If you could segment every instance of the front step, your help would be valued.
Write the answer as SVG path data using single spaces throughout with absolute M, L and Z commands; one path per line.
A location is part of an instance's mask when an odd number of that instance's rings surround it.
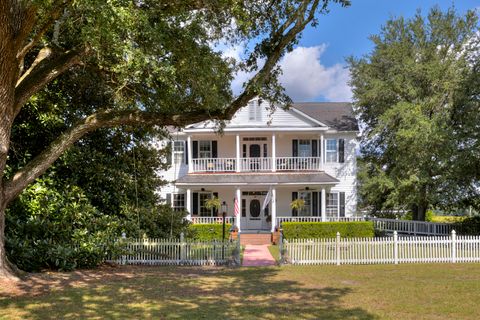
M 241 233 L 240 236 L 240 241 L 241 245 L 270 245 L 271 243 L 271 233 Z

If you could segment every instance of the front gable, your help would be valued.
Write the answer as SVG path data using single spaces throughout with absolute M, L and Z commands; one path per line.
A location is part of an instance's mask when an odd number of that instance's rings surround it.
M 254 99 L 246 106 L 237 111 L 232 120 L 226 122 L 226 129 L 245 128 L 312 128 L 325 127 L 324 124 L 292 108 L 288 110 L 278 107 L 272 112 L 269 102 L 265 101 L 259 102 L 259 99 Z M 214 128 L 215 124 L 210 121 L 206 121 L 189 126 L 188 129 L 201 129 Z

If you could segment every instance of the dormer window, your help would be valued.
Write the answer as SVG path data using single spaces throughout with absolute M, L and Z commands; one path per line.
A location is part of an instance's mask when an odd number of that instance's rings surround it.
M 261 106 L 258 99 L 257 99 L 250 101 L 248 104 L 249 120 L 252 121 L 258 122 L 262 120 L 262 113 Z

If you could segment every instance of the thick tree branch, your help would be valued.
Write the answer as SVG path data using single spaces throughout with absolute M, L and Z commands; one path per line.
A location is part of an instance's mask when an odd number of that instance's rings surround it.
M 85 53 L 85 50 L 71 50 L 64 53 L 57 53 L 48 48 L 44 48 L 39 53 L 36 59 L 29 70 L 27 70 L 17 83 L 15 91 L 14 116 L 16 116 L 22 107 L 28 100 L 31 96 L 40 90 L 50 82 L 67 70 L 73 66 L 80 63 L 82 55 Z
M 108 110 L 91 115 L 64 133 L 54 141 L 41 153 L 15 174 L 9 181 L 5 182 L 5 198 L 7 203 L 11 201 L 29 184 L 46 171 L 61 154 L 83 136 L 88 133 L 99 128 L 112 127 L 121 125 L 168 126 L 183 127 L 190 124 L 212 119 L 221 120 L 231 119 L 236 112 L 260 92 L 260 88 L 268 82 L 271 73 L 288 47 L 292 43 L 307 24 L 311 22 L 320 0 L 316 0 L 309 9 L 305 6 L 300 6 L 294 14 L 296 19 L 285 21 L 289 26 L 280 26 L 284 30 L 288 30 L 285 34 L 277 39 L 272 45 L 272 49 L 268 55 L 264 65 L 253 78 L 249 80 L 243 93 L 236 98 L 229 106 L 208 113 L 199 105 L 190 112 L 175 114 L 148 112 L 138 110 L 134 111 L 122 111 Z M 186 110 L 179 105 L 177 110 Z

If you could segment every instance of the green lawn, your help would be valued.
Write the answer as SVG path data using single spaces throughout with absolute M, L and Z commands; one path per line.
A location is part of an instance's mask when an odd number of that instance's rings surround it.
M 478 319 L 480 295 L 480 264 L 414 264 L 408 265 L 340 266 L 291 266 L 260 268 L 233 268 L 153 267 L 129 267 L 105 268 L 101 270 L 66 273 L 33 274 L 18 287 L 7 283 L 0 283 L 0 319 L 142 319 L 146 318 L 169 319 L 384 319 Z

